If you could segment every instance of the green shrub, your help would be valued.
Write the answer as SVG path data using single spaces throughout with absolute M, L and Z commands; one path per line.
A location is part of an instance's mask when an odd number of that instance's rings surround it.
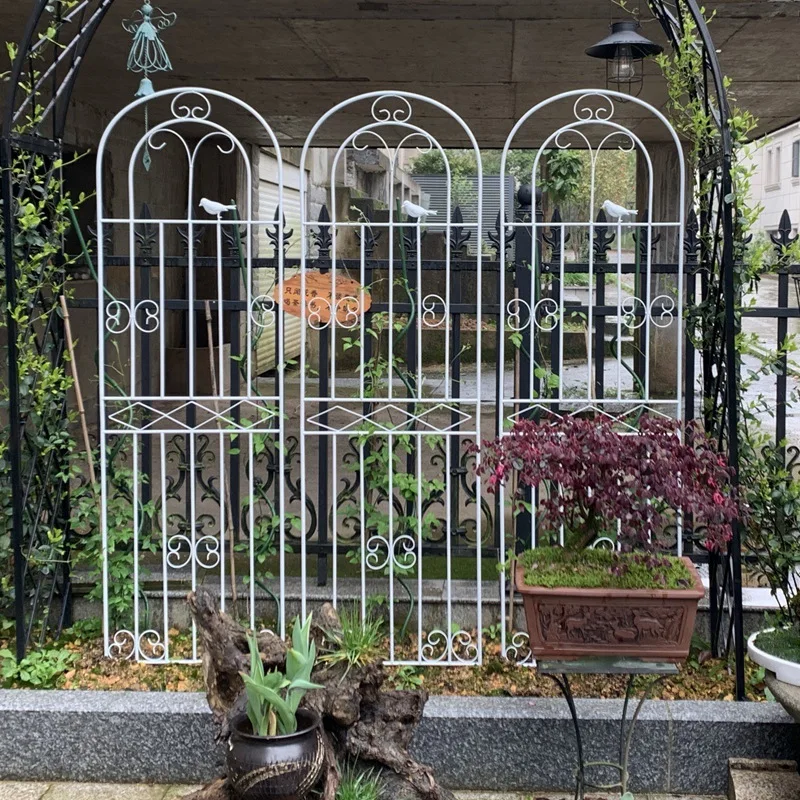
M 54 688 L 58 686 L 65 673 L 71 668 L 78 659 L 77 655 L 63 648 L 51 648 L 30 652 L 25 658 L 18 662 L 13 653 L 6 649 L 0 650 L 0 672 L 4 685 L 8 687 L 23 687 L 43 689 Z

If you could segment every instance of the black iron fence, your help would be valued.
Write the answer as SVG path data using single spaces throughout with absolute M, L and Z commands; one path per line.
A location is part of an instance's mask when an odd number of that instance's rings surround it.
M 476 356 L 467 357 L 464 340 L 468 327 L 462 323 L 475 317 L 479 306 L 488 332 L 494 331 L 495 383 L 503 381 L 507 372 L 528 375 L 539 357 L 560 364 L 559 348 L 564 346 L 560 320 L 545 336 L 532 334 L 510 364 L 499 363 L 503 303 L 517 293 L 541 295 L 562 293 L 561 276 L 580 287 L 592 280 L 591 305 L 577 297 L 569 311 L 584 322 L 590 311 L 595 330 L 593 359 L 602 364 L 608 356 L 607 320 L 620 314 L 619 304 L 606 302 L 607 273 L 635 276 L 644 257 L 645 243 L 633 239 L 625 263 L 608 264 L 608 256 L 615 247 L 615 233 L 600 213 L 594 226 L 593 261 L 562 261 L 557 238 L 544 227 L 535 243 L 527 226 L 506 237 L 507 254 L 500 254 L 499 218 L 490 239 L 494 244 L 494 255 L 482 263 L 486 292 L 479 299 L 474 292 L 475 259 L 465 256 L 469 234 L 457 226 L 451 229 L 450 247 L 454 257 L 449 266 L 451 301 L 450 352 L 454 354 L 451 393 L 457 398 L 462 375 Z M 428 553 L 472 557 L 479 546 L 485 558 L 496 560 L 509 543 L 500 541 L 494 503 L 476 494 L 469 441 L 455 439 L 449 461 L 454 492 L 448 497 L 435 493 L 425 501 L 439 518 L 439 527 L 424 545 Z M 290 504 L 305 503 L 309 512 L 307 531 L 291 531 L 295 541 L 305 535 L 307 553 L 317 557 L 317 581 L 321 585 L 328 581 L 334 537 L 357 539 L 358 527 L 340 523 L 336 512 L 354 491 L 359 479 L 355 474 L 332 494 L 326 481 L 320 481 L 316 491 L 303 498 L 299 493 L 297 439 L 289 437 L 285 473 L 281 475 L 275 449 L 266 448 L 260 459 L 260 495 L 274 496 L 280 481 L 285 481 Z M 197 439 L 198 452 L 191 468 L 185 440 L 175 435 L 171 444 L 176 473 L 169 478 L 169 498 L 153 497 L 146 476 L 154 470 L 146 438 L 141 455 L 144 476 L 143 503 L 184 502 L 186 511 L 182 519 L 170 518 L 179 530 L 208 523 L 190 518 L 188 497 L 192 484 L 217 507 L 223 500 L 219 486 L 204 472 L 203 437 Z M 696 561 L 710 564 L 712 635 L 718 653 L 731 646 L 735 617 L 742 610 L 732 603 L 732 575 L 728 560 L 709 556 L 702 545 L 702 532 L 684 531 L 684 550 Z M 800 306 L 790 284 L 800 278 L 800 266 L 781 264 L 768 280 L 776 285 L 767 302 L 760 296 L 742 310 L 742 322 L 757 321 L 762 331 L 772 326 L 777 344 L 788 339 L 792 319 L 800 319 Z M 60 626 L 69 619 L 70 583 L 66 562 L 55 571 L 28 571 L 17 587 L 29 600 L 28 631 L 44 616 Z M 228 273 L 230 298 L 220 305 L 214 300 L 214 311 L 228 315 L 232 364 L 241 358 L 239 334 L 248 305 L 240 296 L 240 241 L 231 235 L 223 266 Z M 688 419 L 703 416 L 709 369 L 687 325 L 683 374 L 684 416 Z M 789 413 L 793 368 L 785 351 L 778 359 L 774 387 L 774 436 L 777 444 L 796 440 L 800 432 Z M 687 310 L 702 300 L 703 283 L 697 222 L 692 214 L 685 230 L 684 288 Z M 153 235 L 145 222 L 136 232 L 136 263 L 144 300 L 159 261 L 152 253 Z M 316 237 L 318 252 L 312 266 L 324 273 L 330 266 L 330 235 L 327 211 L 323 209 Z M 244 508 L 239 479 L 242 455 L 233 452 L 227 455 L 233 508 Z M 331 376 L 325 354 L 329 349 L 329 329 L 320 330 L 319 396 L 325 398 Z M 374 236 L 364 243 L 368 284 L 388 268 L 385 260 L 371 258 L 378 239 Z M 786 246 L 791 243 L 791 224 L 786 214 L 774 239 L 775 258 L 785 260 Z M 204 301 L 167 300 L 167 309 L 180 315 L 205 313 Z M 631 336 L 630 369 L 634 388 L 644 369 L 641 352 Z M 462 513 L 478 502 L 488 535 L 476 541 L 473 514 Z M 129 255 L 114 255 L 108 240 L 102 243 L 107 267 L 129 265 Z M 25 553 L 32 554 L 40 536 L 32 516 L 24 536 Z M 149 394 L 149 349 L 142 337 L 142 394 Z M 271 257 L 253 261 L 254 270 L 277 275 L 277 251 Z M 652 276 L 677 276 L 677 264 L 651 263 Z M 422 344 L 413 334 L 406 340 L 404 357 L 413 363 Z M 368 314 L 372 318 L 389 311 L 387 301 L 376 294 Z M 166 270 L 186 268 L 186 253 L 161 260 Z M 442 471 L 446 460 L 442 450 L 431 452 L 429 468 Z M 595 393 L 602 398 L 605 391 L 603 368 L 594 371 Z M 97 299 L 72 299 L 73 309 L 97 309 Z M 249 534 L 246 513 L 234 517 L 237 534 Z M 318 452 L 320 475 L 326 471 L 330 455 L 325 445 Z M 231 395 L 236 396 L 242 380 L 237 369 L 231 369 Z M 445 261 L 425 259 L 425 271 L 444 271 Z M 526 518 L 517 520 L 516 540 L 527 541 Z M 411 303 L 394 302 L 394 314 L 413 314 Z M 217 258 L 195 258 L 195 267 L 217 267 Z M 506 269 L 506 298 L 500 298 L 500 270 Z M 69 505 L 63 503 L 60 524 L 69 527 Z M 275 341 L 275 363 L 283 361 L 282 343 Z M 404 244 L 413 257 L 416 237 L 409 235 Z M 280 240 L 276 225 L 269 233 L 275 250 Z M 450 504 L 450 529 L 445 526 L 444 504 Z M 521 220 L 537 210 L 523 207 L 519 211 Z M 285 259 L 285 268 L 299 267 L 299 260 Z M 632 287 L 635 292 L 646 292 L 642 281 Z M 498 409 L 495 423 L 498 431 L 503 423 Z M 633 320 L 639 312 L 634 305 L 628 313 Z M 546 391 L 537 375 L 537 390 Z M 181 234 L 188 253 L 188 234 Z

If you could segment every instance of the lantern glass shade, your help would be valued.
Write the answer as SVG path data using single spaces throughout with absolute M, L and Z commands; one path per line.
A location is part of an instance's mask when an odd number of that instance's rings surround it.
M 609 64 L 610 79 L 614 81 L 623 83 L 631 80 L 636 77 L 641 75 L 641 67 L 642 61 L 634 59 L 629 47 L 624 46 Z
M 585 51 L 589 56 L 606 60 L 606 88 L 634 96 L 639 96 L 643 85 L 643 59 L 658 54 L 664 50 L 661 46 L 647 39 L 638 32 L 639 24 L 634 20 L 612 23 L 610 35 Z

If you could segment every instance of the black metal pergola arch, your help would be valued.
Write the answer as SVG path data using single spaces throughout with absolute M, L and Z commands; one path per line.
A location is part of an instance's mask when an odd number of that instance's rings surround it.
M 29 562 L 28 556 L 43 526 L 68 528 L 67 484 L 61 464 L 38 457 L 32 426 L 49 424 L 48 420 L 31 420 L 22 408 L 17 363 L 17 345 L 20 336 L 36 336 L 38 350 L 61 362 L 64 354 L 64 330 L 56 304 L 40 298 L 48 317 L 45 324 L 20 331 L 15 321 L 17 269 L 14 240 L 16 211 L 28 188 L 25 181 L 15 180 L 10 169 L 16 156 L 29 154 L 53 161 L 61 157 L 63 136 L 72 96 L 84 58 L 114 0 L 36 0 L 19 45 L 7 89 L 0 141 L 0 154 L 4 273 L 7 297 L 9 416 L 11 465 L 11 517 L 14 570 L 17 653 L 20 658 L 27 651 L 37 617 L 52 618 L 53 609 L 59 609 L 62 622 L 68 614 L 70 587 L 67 565 L 43 578 Z M 649 7 L 675 49 L 685 40 L 687 20 L 702 50 L 703 73 L 696 81 L 695 92 L 718 130 L 708 138 L 694 177 L 696 187 L 708 187 L 704 197 L 698 198 L 699 252 L 697 268 L 702 277 L 702 297 L 724 322 L 703 333 L 704 414 L 706 427 L 725 447 L 734 470 L 738 465 L 738 367 L 735 350 L 737 290 L 734 271 L 734 209 L 731 201 L 733 149 L 728 100 L 717 53 L 697 0 L 648 0 Z M 716 653 L 734 650 L 737 676 L 737 697 L 744 698 L 744 651 L 741 592 L 741 541 L 737 530 L 725 556 L 710 556 L 712 640 Z M 56 31 L 54 40 L 42 34 L 49 28 Z M 66 396 L 60 412 L 66 414 Z

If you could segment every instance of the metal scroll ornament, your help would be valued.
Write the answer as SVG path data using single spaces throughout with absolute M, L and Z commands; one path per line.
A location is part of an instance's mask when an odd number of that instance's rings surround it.
M 154 73 L 172 71 L 172 65 L 166 50 L 159 37 L 159 33 L 174 25 L 177 20 L 177 14 L 165 12 L 146 1 L 131 19 L 123 21 L 123 28 L 132 35 L 133 39 L 127 63 L 127 71 L 143 74 L 139 87 L 135 95 L 138 98 L 151 96 L 155 91 L 150 75 Z M 146 142 L 144 149 L 143 163 L 148 172 L 151 165 L 149 146 Z M 145 104 L 145 130 L 149 131 L 149 119 L 148 106 Z

